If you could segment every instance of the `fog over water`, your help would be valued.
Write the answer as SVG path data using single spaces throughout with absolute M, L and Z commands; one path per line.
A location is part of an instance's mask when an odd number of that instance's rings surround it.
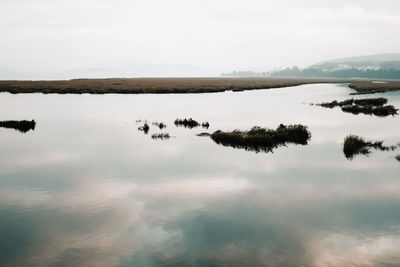
M 187 0 L 136 0 L 132 1 L 124 0 L 63 0 L 1 0 L 0 7 L 2 14 L 0 18 L 0 79 L 54 79 L 84 77 L 190 76 L 214 76 L 234 69 L 259 71 L 296 65 L 303 66 L 329 59 L 360 55 L 397 52 L 400 45 L 400 2 L 395 0 L 369 1 L 322 1 L 310 0 L 302 1 L 288 0 L 276 1 L 254 0 L 250 1 L 238 0 L 201 1 Z

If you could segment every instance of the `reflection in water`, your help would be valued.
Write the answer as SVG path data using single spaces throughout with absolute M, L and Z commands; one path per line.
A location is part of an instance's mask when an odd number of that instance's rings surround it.
M 10 120 L 6 121 L 0 121 L 0 127 L 14 129 L 22 133 L 25 133 L 31 130 L 34 130 L 36 125 L 36 122 L 33 120 L 29 121 L 25 120 L 19 121 Z
M 400 195 L 399 165 L 391 152 L 378 151 L 367 157 L 356 157 L 350 162 L 343 157 L 343 138 L 353 131 L 370 140 L 383 140 L 389 144 L 396 144 L 399 139 L 400 126 L 398 117 L 353 116 L 337 110 L 322 109 L 315 113 L 315 107 L 300 104 L 304 102 L 322 103 L 334 99 L 347 99 L 350 89 L 331 85 L 309 85 L 292 88 L 234 93 L 190 95 L 51 95 L 34 94 L 20 95 L 0 94 L 0 114 L 6 118 L 34 115 L 42 126 L 26 136 L 4 131 L 0 136 L 0 265 L 13 266 L 286 266 L 398 266 L 400 262 Z M 210 132 L 249 128 L 254 125 L 306 124 L 314 136 L 306 147 L 294 146 L 276 150 L 272 154 L 254 153 L 217 146 L 208 138 L 196 137 L 200 133 L 178 128 L 168 130 L 176 137 L 166 142 L 155 142 L 137 130 L 138 124 L 131 118 L 147 118 L 171 123 L 181 114 L 204 121 L 211 120 Z M 391 92 L 387 97 L 396 105 L 400 105 L 400 94 Z

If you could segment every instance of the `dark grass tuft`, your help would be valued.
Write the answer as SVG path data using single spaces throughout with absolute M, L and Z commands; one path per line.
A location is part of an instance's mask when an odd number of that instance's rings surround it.
M 398 160 L 400 163 L 400 153 L 399 155 L 395 155 L 397 156 L 395 157 L 397 161 Z
M 398 109 L 391 105 L 385 105 L 389 101 L 385 98 L 381 97 L 379 98 L 357 99 L 349 99 L 339 102 L 335 100 L 331 102 L 322 103 L 317 105 L 328 108 L 341 107 L 343 112 L 351 113 L 357 115 L 361 113 L 368 115 L 373 115 L 383 117 L 391 115 L 393 116 L 398 114 Z
M 191 118 L 187 119 L 186 118 L 184 119 L 176 119 L 174 123 L 177 127 L 180 126 L 187 128 L 191 128 L 190 129 L 200 126 L 200 124 L 196 121 Z
M 144 125 L 138 128 L 139 131 L 142 131 L 146 134 L 148 134 L 150 128 L 147 122 L 145 122 Z
M 201 125 L 203 128 L 208 129 L 210 126 L 209 122 L 203 122 Z
M 171 135 L 170 137 L 169 133 L 156 133 L 152 135 L 151 138 L 156 140 L 160 139 L 158 140 L 167 140 L 171 138 Z
M 29 131 L 30 130 L 34 130 L 36 126 L 36 124 L 35 120 L 27 121 L 29 120 L 14 121 L 16 120 L 12 120 L 8 121 L 0 121 L 0 127 L 14 129 L 22 133 L 25 133 Z
M 282 124 L 275 130 L 263 128 L 256 126 L 249 131 L 243 131 L 235 130 L 231 132 L 224 132 L 219 130 L 211 134 L 211 138 L 218 144 L 257 152 L 271 152 L 277 147 L 286 145 L 288 143 L 306 145 L 311 138 L 311 134 L 306 126 L 300 125 L 292 125 L 286 126 Z
M 198 134 L 195 136 L 203 137 L 207 136 L 211 136 L 211 134 L 209 133 L 203 132 Z
M 363 105 L 365 106 L 356 105 L 353 105 L 349 106 L 344 106 L 341 108 L 343 112 L 346 112 L 351 113 L 357 115 L 361 113 L 364 114 L 369 115 L 373 115 L 381 117 L 383 117 L 391 115 L 393 116 L 398 114 L 398 109 L 391 105 L 381 106 Z
M 386 98 L 380 97 L 381 98 L 376 98 L 360 99 L 356 99 L 354 100 L 354 104 L 362 106 L 371 106 L 369 105 L 376 106 L 382 106 L 386 104 L 387 104 L 388 100 Z
M 161 130 L 162 130 L 162 129 L 167 127 L 165 123 L 161 122 L 153 122 L 152 124 L 156 126 Z
M 347 159 L 352 159 L 357 155 L 364 155 L 368 156 L 371 152 L 371 149 L 379 150 L 384 151 L 393 150 L 396 148 L 394 147 L 383 146 L 383 141 L 374 141 L 376 142 L 368 141 L 364 140 L 363 138 L 356 135 L 350 135 L 345 138 L 343 147 L 343 151 Z

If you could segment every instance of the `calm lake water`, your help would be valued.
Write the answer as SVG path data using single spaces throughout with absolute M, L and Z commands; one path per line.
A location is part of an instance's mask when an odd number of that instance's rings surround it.
M 36 119 L 36 129 L 25 134 L 9 129 L 0 128 L 0 266 L 400 266 L 400 163 L 394 158 L 400 151 L 373 152 L 369 157 L 359 156 L 347 161 L 342 150 L 343 138 L 349 134 L 357 134 L 371 140 L 385 140 L 384 145 L 400 144 L 400 117 L 382 118 L 344 113 L 339 109 L 324 109 L 307 103 L 348 99 L 351 89 L 344 85 L 315 84 L 281 89 L 209 94 L 142 95 L 86 95 L 0 94 L 0 120 Z M 195 135 L 208 130 L 177 128 L 173 123 L 174 119 L 187 117 L 210 122 L 208 131 L 241 129 L 246 130 L 255 125 L 274 129 L 281 123 L 307 125 L 313 136 L 308 146 L 290 145 L 276 149 L 273 153 L 257 153 L 217 145 L 209 138 Z M 138 131 L 138 119 L 165 122 L 168 127 L 161 131 L 152 126 L 148 135 Z M 175 137 L 164 141 L 151 139 L 151 133 L 167 132 Z M 385 94 L 391 104 L 400 107 L 400 92 Z

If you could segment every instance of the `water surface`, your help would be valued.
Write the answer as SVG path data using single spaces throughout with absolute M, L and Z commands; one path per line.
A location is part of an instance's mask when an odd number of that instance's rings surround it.
M 327 109 L 307 104 L 347 99 L 351 90 L 346 86 L 317 84 L 278 89 L 208 94 L 142 95 L 86 95 L 0 94 L 0 120 L 36 119 L 36 129 L 24 134 L 11 129 L 0 129 L 0 265 L 73 266 L 400 266 L 400 163 L 393 158 L 400 152 L 375 152 L 368 157 L 360 156 L 348 161 L 341 150 L 344 137 L 349 134 L 357 134 L 371 140 L 385 140 L 386 146 L 400 143 L 400 128 L 399 117 L 382 118 L 344 113 L 339 109 Z M 195 136 L 202 131 L 249 129 L 253 126 L 276 128 L 280 123 L 307 125 L 313 136 L 308 146 L 290 145 L 276 149 L 273 153 L 256 153 L 217 145 L 210 138 Z M 174 119 L 186 117 L 211 122 L 209 130 L 177 128 L 173 123 Z M 139 131 L 138 119 L 165 122 L 168 128 L 161 130 L 151 126 L 148 136 Z M 384 94 L 392 105 L 400 108 L 400 93 L 393 92 Z M 167 132 L 174 137 L 168 140 L 152 140 L 151 133 Z

